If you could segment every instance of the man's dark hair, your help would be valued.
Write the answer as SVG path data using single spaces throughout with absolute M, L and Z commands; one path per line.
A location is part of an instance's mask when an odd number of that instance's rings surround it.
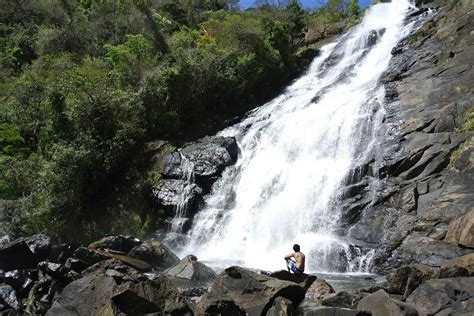
M 298 244 L 294 244 L 293 249 L 295 252 L 299 252 L 300 250 L 300 246 Z

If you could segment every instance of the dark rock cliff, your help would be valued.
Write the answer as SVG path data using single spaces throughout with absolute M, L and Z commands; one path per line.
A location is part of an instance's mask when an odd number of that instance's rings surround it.
M 473 207 L 474 195 L 473 152 L 474 148 L 472 122 L 474 107 L 474 1 L 470 0 L 432 1 L 423 5 L 420 12 L 431 10 L 426 21 L 393 49 L 389 68 L 382 79 L 386 89 L 386 109 L 384 134 L 379 137 L 380 152 L 374 154 L 374 160 L 354 171 L 355 181 L 349 181 L 348 191 L 356 191 L 346 203 L 344 214 L 348 236 L 356 243 L 376 248 L 372 270 L 385 273 L 407 263 L 421 263 L 433 266 L 441 266 L 444 261 L 474 251 L 474 216 Z M 378 184 L 376 191 L 367 189 L 368 179 Z

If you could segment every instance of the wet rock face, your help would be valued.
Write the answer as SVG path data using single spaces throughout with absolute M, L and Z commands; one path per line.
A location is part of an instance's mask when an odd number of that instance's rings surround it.
M 404 39 L 392 51 L 393 56 L 388 69 L 382 78 L 386 91 L 385 115 L 383 132 L 378 136 L 379 153 L 351 174 L 342 193 L 343 228 L 354 242 L 372 246 L 377 249 L 372 267 L 378 273 L 387 273 L 405 264 L 420 263 L 440 267 L 445 260 L 450 260 L 474 250 L 471 212 L 474 201 L 474 177 L 472 159 L 474 133 L 464 127 L 468 112 L 472 111 L 474 94 L 473 44 L 474 14 L 471 0 L 444 1 L 425 2 L 424 7 L 407 18 L 413 20 L 425 15 L 429 6 L 436 7 L 437 11 L 428 16 L 423 24 Z M 377 183 L 375 189 L 368 190 L 368 183 Z M 368 38 L 369 42 L 377 37 L 371 33 Z
M 188 208 L 194 208 L 198 203 L 201 200 L 203 191 L 201 187 L 193 183 L 191 185 L 187 180 L 181 179 L 163 179 L 156 187 L 152 189 L 153 195 L 155 199 L 158 203 L 164 207 L 174 209 L 180 204 L 184 205 Z
M 235 138 L 231 137 L 205 137 L 197 142 L 191 143 L 183 147 L 180 151 L 184 158 L 191 163 L 193 172 L 197 183 L 204 188 L 210 187 L 215 180 L 219 177 L 224 168 L 234 163 L 237 159 L 238 149 Z
M 238 149 L 236 140 L 232 137 L 224 137 L 215 136 L 211 137 L 205 137 L 197 141 L 185 144 L 182 148 L 165 153 L 155 164 L 155 169 L 161 176 L 160 180 L 152 189 L 152 195 L 157 205 L 165 210 L 174 211 L 179 208 L 192 215 L 193 211 L 197 208 L 205 194 L 209 193 L 214 182 L 218 179 L 225 168 L 235 163 L 237 159 Z

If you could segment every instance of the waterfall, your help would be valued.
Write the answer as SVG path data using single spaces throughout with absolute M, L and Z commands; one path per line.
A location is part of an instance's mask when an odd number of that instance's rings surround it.
M 232 264 L 271 270 L 284 268 L 283 256 L 291 252 L 293 243 L 298 243 L 307 257 L 307 272 L 342 270 L 338 266 L 344 264 L 346 271 L 360 271 L 366 267 L 371 254 L 354 247 L 341 234 L 339 227 L 341 213 L 337 201 L 344 180 L 352 169 L 371 154 L 375 134 L 383 117 L 384 90 L 379 80 L 389 63 L 392 48 L 410 32 L 411 25 L 405 25 L 404 20 L 412 6 L 408 0 L 394 0 L 390 3 L 380 3 L 369 8 L 363 20 L 335 43 L 324 46 L 305 74 L 297 80 L 278 97 L 250 113 L 243 121 L 222 131 L 219 135 L 236 137 L 240 150 L 237 164 L 225 170 L 221 179 L 214 184 L 212 191 L 205 199 L 205 204 L 195 217 L 185 246 L 177 251 L 182 255 L 191 253 L 215 267 L 225 267 Z

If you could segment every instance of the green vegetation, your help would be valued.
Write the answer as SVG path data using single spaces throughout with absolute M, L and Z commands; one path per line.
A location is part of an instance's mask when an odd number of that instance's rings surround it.
M 326 8 L 311 15 L 303 11 L 294 0 L 281 9 L 266 6 L 242 12 L 237 9 L 236 0 L 181 0 L 177 1 L 125 0 L 104 1 L 82 0 L 0 0 L 0 171 L 0 201 L 11 218 L 14 231 L 22 235 L 44 231 L 56 239 L 89 240 L 106 232 L 145 233 L 159 215 L 146 213 L 147 202 L 141 200 L 147 188 L 144 183 L 135 186 L 128 197 L 117 196 L 118 188 L 129 185 L 139 171 L 133 170 L 137 154 L 149 140 L 160 139 L 178 142 L 203 136 L 223 126 L 225 120 L 242 114 L 276 94 L 301 68 L 296 54 L 302 45 L 308 21 L 317 17 L 329 23 L 360 15 L 355 1 L 331 0 Z M 117 202 L 115 207 L 109 207 L 110 198 Z M 158 175 L 151 175 L 152 181 L 159 181 Z
M 462 128 L 456 130 L 459 132 L 469 132 L 474 131 L 474 107 L 469 107 L 464 113 L 463 117 L 464 123 Z

